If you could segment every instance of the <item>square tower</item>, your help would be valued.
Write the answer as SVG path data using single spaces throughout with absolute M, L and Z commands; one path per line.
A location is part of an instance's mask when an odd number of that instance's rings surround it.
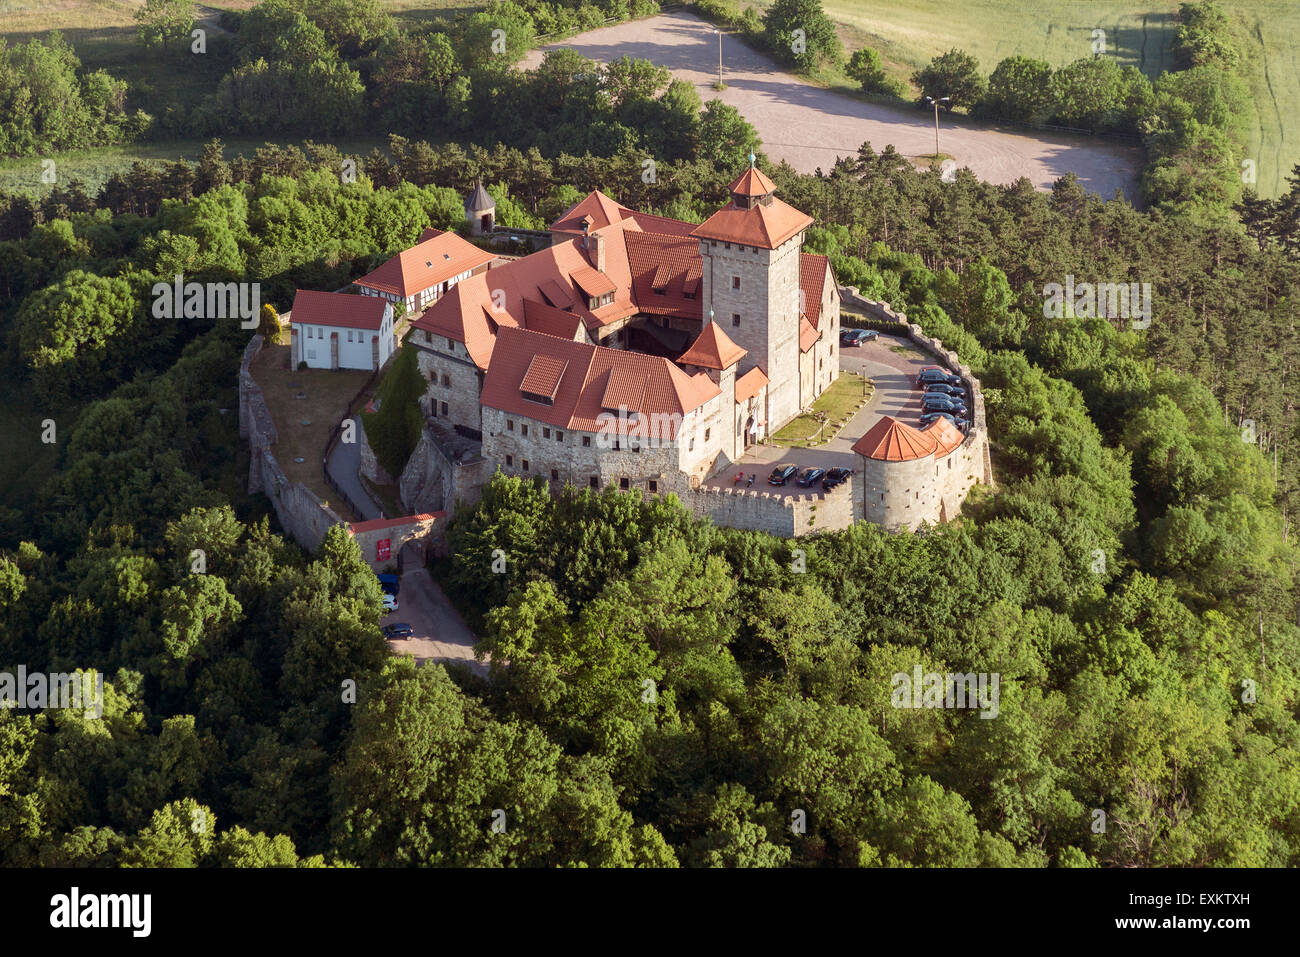
M 733 200 L 692 232 L 701 244 L 704 324 L 714 321 L 746 354 L 737 371 L 740 375 L 757 366 L 770 380 L 766 395 L 766 431 L 770 434 L 800 413 L 799 372 L 800 259 L 803 233 L 814 220 L 775 197 L 775 184 L 751 163 L 751 167 L 729 187 Z

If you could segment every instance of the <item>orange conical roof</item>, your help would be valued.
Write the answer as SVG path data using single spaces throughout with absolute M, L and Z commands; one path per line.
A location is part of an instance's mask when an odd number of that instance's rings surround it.
M 867 458 L 884 461 L 910 461 L 926 457 L 936 451 L 937 443 L 933 435 L 922 432 L 889 416 L 884 416 L 852 446 L 852 450 Z
M 747 354 L 747 350 L 733 342 L 715 322 L 709 322 L 687 351 L 676 360 L 681 364 L 689 364 L 706 368 L 720 370 L 728 368 Z

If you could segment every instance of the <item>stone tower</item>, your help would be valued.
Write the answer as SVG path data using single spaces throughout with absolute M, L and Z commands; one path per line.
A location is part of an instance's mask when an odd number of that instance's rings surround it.
M 747 354 L 736 371 L 739 376 L 757 365 L 770 380 L 766 395 L 766 432 L 770 435 L 799 413 L 799 371 L 800 257 L 803 233 L 814 220 L 775 197 L 775 184 L 752 164 L 730 187 L 731 201 L 692 232 L 701 244 L 704 325 L 713 320 Z
M 490 234 L 495 225 L 495 205 L 494 201 L 484 188 L 481 181 L 476 180 L 474 189 L 464 202 L 466 218 L 470 228 L 471 235 L 483 235 Z

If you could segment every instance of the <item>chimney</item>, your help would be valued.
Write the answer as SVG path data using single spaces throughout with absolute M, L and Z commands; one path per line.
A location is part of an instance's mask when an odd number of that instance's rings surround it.
M 606 265 L 606 238 L 598 232 L 590 234 L 589 238 L 591 259 L 596 270 L 603 273 Z

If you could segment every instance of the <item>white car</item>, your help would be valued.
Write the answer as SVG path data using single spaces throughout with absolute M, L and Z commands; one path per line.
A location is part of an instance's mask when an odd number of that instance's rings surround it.
M 399 604 L 396 598 L 392 595 L 388 593 L 384 593 L 382 597 L 383 609 L 384 614 L 395 612 L 399 609 Z

